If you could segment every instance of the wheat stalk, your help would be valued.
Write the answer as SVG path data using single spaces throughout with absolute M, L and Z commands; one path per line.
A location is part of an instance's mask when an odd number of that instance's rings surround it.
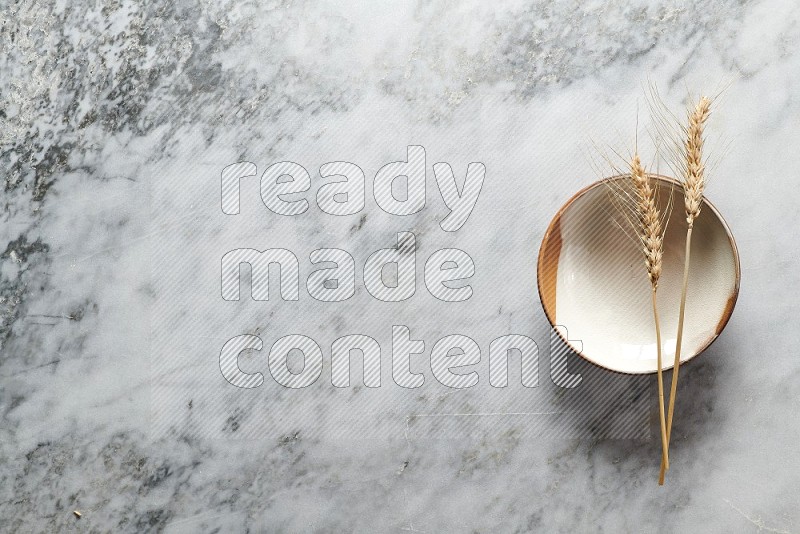
M 666 225 L 662 225 L 661 216 L 657 207 L 656 193 L 649 176 L 642 166 L 638 153 L 634 153 L 630 165 L 630 175 L 635 193 L 636 207 L 638 218 L 638 230 L 645 259 L 645 264 L 652 291 L 651 297 L 653 314 L 656 333 L 657 355 L 657 374 L 659 401 L 659 416 L 662 445 L 662 464 L 669 466 L 668 451 L 668 441 L 665 418 L 661 332 L 657 308 L 657 294 L 658 282 L 662 271 L 663 255 L 663 238 Z
M 605 182 L 609 190 L 609 199 L 617 214 L 621 215 L 625 224 L 615 220 L 622 231 L 636 246 L 643 256 L 645 269 L 651 288 L 651 299 L 657 349 L 659 414 L 662 448 L 662 461 L 668 465 L 668 442 L 666 429 L 665 402 L 662 367 L 663 369 L 661 332 L 657 304 L 657 291 L 663 265 L 663 243 L 672 203 L 671 195 L 663 213 L 659 210 L 658 187 L 643 167 L 638 152 L 634 152 L 629 158 L 625 158 L 618 153 L 613 152 L 619 159 L 627 160 L 627 170 L 623 173 L 609 157 L 603 157 L 616 173 L 628 177 L 609 180 Z
M 702 96 L 688 113 L 688 126 L 685 130 L 687 135 L 682 148 L 685 159 L 685 168 L 683 184 L 686 218 L 688 225 L 685 246 L 685 257 L 682 288 L 679 313 L 678 328 L 667 419 L 667 443 L 670 439 L 677 389 L 684 325 L 686 298 L 688 285 L 692 232 L 695 219 L 699 216 L 702 204 L 706 178 L 705 173 L 705 163 L 703 157 L 704 133 L 705 124 L 709 116 L 711 107 L 711 99 Z M 668 461 L 662 461 L 658 483 L 663 484 L 665 472 L 669 467 Z

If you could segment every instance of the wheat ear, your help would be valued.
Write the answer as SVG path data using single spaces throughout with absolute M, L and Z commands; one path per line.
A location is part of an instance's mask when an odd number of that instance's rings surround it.
M 686 218 L 688 224 L 685 247 L 685 258 L 675 354 L 670 392 L 669 405 L 667 420 L 667 442 L 670 438 L 677 390 L 684 324 L 686 299 L 688 285 L 692 232 L 695 219 L 699 216 L 702 204 L 705 184 L 705 163 L 703 157 L 704 131 L 705 125 L 710 113 L 711 99 L 702 96 L 689 113 L 684 146 L 686 165 L 683 184 Z M 668 467 L 668 462 L 662 462 L 658 483 L 663 484 L 665 472 Z
M 657 372 L 659 403 L 659 416 L 662 446 L 662 463 L 669 466 L 668 443 L 665 419 L 665 410 L 662 365 L 662 349 L 660 325 L 657 308 L 657 288 L 662 269 L 663 257 L 663 228 L 661 218 L 656 202 L 656 192 L 651 183 L 650 178 L 642 166 L 639 156 L 635 153 L 631 159 L 630 168 L 630 175 L 635 193 L 636 207 L 638 218 L 638 230 L 645 259 L 645 264 L 652 291 L 652 308 L 656 334 L 657 354 Z

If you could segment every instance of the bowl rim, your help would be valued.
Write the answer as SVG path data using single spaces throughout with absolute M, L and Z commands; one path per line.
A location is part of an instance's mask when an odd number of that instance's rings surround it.
M 611 368 L 601 363 L 573 345 L 568 338 L 563 335 L 546 305 L 542 293 L 542 279 L 541 274 L 544 261 L 543 255 L 545 247 L 562 218 L 566 210 L 580 198 L 593 189 L 609 182 L 627 178 L 628 175 L 618 174 L 594 182 L 584 187 L 570 197 L 561 207 L 552 218 L 541 240 L 537 260 L 537 289 L 541 305 L 547 319 L 552 328 L 565 344 L 582 358 L 599 367 L 609 371 L 625 375 L 647 375 L 656 373 L 657 369 L 650 371 L 627 371 Z M 727 325 L 738 300 L 741 280 L 741 268 L 738 248 L 729 226 L 727 222 L 716 207 L 704 195 L 702 200 L 704 208 L 710 209 L 720 221 L 727 236 L 733 253 L 735 266 L 735 280 L 733 292 L 727 304 L 723 315 L 718 323 L 715 331 L 695 353 L 680 363 L 681 367 L 701 354 L 712 345 Z M 647 174 L 658 181 L 667 183 L 682 189 L 682 183 L 675 178 L 653 173 Z M 662 370 L 669 370 L 674 366 L 671 360 Z

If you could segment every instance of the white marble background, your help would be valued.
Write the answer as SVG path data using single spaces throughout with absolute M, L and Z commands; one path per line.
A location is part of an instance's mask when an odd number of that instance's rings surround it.
M 3 174 L 0 264 L 0 530 L 10 532 L 414 531 L 419 532 L 800 532 L 800 466 L 797 455 L 800 364 L 796 356 L 797 314 L 798 163 L 800 8 L 789 2 L 448 2 L 220 2 L 1 4 L 0 159 Z M 159 298 L 159 279 L 150 276 L 154 245 L 184 241 L 188 250 L 204 250 L 203 211 L 190 211 L 225 164 L 247 158 L 263 169 L 275 160 L 292 159 L 313 172 L 324 162 L 342 159 L 361 164 L 369 179 L 382 164 L 401 158 L 408 143 L 426 146 L 431 163 L 448 160 L 459 176 L 471 160 L 487 164 L 487 181 L 472 221 L 453 238 L 435 230 L 442 202 L 429 182 L 430 207 L 404 223 L 379 215 L 368 192 L 365 222 L 357 238 L 348 237 L 352 221 L 332 222 L 317 211 L 297 223 L 276 223 L 271 232 L 311 246 L 338 246 L 361 254 L 388 245 L 387 234 L 412 228 L 436 247 L 454 245 L 474 253 L 478 267 L 500 254 L 496 277 L 513 279 L 480 302 L 498 313 L 453 313 L 425 332 L 426 348 L 438 335 L 470 330 L 484 347 L 493 336 L 516 332 L 543 339 L 545 324 L 535 292 L 535 252 L 550 217 L 571 193 L 596 178 L 586 155 L 591 139 L 626 146 L 648 80 L 658 84 L 671 106 L 680 106 L 686 90 L 701 91 L 730 83 L 711 124 L 718 161 L 707 195 L 726 217 L 737 239 L 742 259 L 742 290 L 732 320 L 718 342 L 684 370 L 667 486 L 656 486 L 659 451 L 654 440 L 603 439 L 527 431 L 530 421 L 486 424 L 447 439 L 430 439 L 425 433 L 330 440 L 278 426 L 258 439 L 211 439 L 174 427 L 166 437 L 152 433 L 150 315 Z M 357 319 L 333 317 L 318 327 L 323 346 L 340 333 L 362 333 Z M 420 398 L 397 401 L 409 410 L 465 406 L 463 400 L 440 400 L 434 387 Z M 153 190 L 174 186 L 174 220 L 152 217 Z M 389 328 L 390 318 L 432 313 L 423 297 L 392 310 L 375 328 Z M 519 387 L 502 396 L 469 400 L 509 410 L 523 402 Z M 295 318 L 280 315 L 265 326 L 285 334 Z M 207 342 L 214 352 L 229 332 L 216 326 Z

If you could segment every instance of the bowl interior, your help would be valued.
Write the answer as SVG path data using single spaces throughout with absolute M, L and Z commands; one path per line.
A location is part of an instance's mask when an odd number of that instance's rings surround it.
M 651 290 L 642 253 L 627 221 L 612 202 L 612 189 L 609 184 L 625 184 L 628 177 L 615 177 L 592 185 L 575 195 L 556 215 L 546 233 L 540 250 L 538 276 L 540 296 L 545 313 L 552 324 L 566 327 L 573 348 L 585 358 L 605 368 L 626 373 L 651 373 L 656 371 L 656 340 L 651 303 Z M 691 359 L 705 349 L 720 333 L 729 319 L 738 294 L 739 264 L 736 247 L 727 225 L 713 206 L 705 200 L 700 215 L 695 222 L 693 230 L 683 345 L 681 362 Z M 671 368 L 674 359 L 687 227 L 683 206 L 683 193 L 678 183 L 668 178 L 656 177 L 660 210 L 666 210 L 671 194 L 674 204 L 664 241 L 664 262 L 657 295 L 662 337 L 662 352 L 665 369 Z

